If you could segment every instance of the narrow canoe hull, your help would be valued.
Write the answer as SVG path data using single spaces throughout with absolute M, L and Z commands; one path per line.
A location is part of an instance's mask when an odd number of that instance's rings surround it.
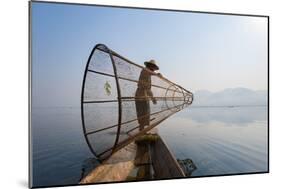
M 150 180 L 168 178 L 180 178 L 186 176 L 184 172 L 179 164 L 161 137 L 157 134 L 153 134 L 157 139 L 152 141 L 138 142 L 133 142 L 116 152 L 112 156 L 106 160 L 100 165 L 93 170 L 81 180 L 80 184 L 97 183 L 126 181 L 137 180 Z

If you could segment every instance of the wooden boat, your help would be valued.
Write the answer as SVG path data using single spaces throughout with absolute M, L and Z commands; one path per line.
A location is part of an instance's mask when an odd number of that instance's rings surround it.
M 141 180 L 146 180 L 170 178 L 176 178 L 187 177 L 184 171 L 163 140 L 157 133 L 149 133 L 138 138 L 133 142 L 116 152 L 109 158 L 105 160 L 97 167 L 93 170 L 81 180 L 80 184 L 112 182 L 124 181 Z

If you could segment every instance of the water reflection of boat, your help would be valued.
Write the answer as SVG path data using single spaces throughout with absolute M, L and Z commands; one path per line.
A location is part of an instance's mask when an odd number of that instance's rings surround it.
M 175 158 L 161 137 L 157 133 L 149 132 L 151 133 L 142 136 L 138 138 L 133 142 L 129 144 L 125 147 L 121 149 L 94 169 L 87 175 L 81 180 L 80 184 L 94 183 L 107 182 L 130 181 L 135 180 L 149 180 L 153 179 L 174 178 L 180 178 L 184 177 L 191 176 L 192 171 L 196 169 L 196 167 L 191 160 L 183 161 L 185 160 L 176 160 Z M 183 166 L 188 165 L 185 167 Z

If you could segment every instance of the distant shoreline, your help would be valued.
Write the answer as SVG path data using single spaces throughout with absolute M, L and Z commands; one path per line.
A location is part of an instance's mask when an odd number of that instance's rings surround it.
M 203 106 L 199 105 L 192 105 L 188 107 L 191 108 L 230 108 L 245 107 L 266 107 L 269 105 L 216 105 L 218 106 L 214 105 L 201 105 Z

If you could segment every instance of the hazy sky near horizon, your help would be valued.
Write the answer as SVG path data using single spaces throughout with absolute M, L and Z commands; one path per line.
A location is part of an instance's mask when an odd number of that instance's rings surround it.
M 133 61 L 140 64 L 149 59 L 155 59 L 159 65 L 162 75 L 174 82 L 193 92 L 201 89 L 213 91 L 218 91 L 227 88 L 243 87 L 255 90 L 267 90 L 267 19 L 263 17 L 253 17 L 207 14 L 186 12 L 178 12 L 132 9 L 72 5 L 32 2 L 32 97 L 34 106 L 65 106 L 78 105 L 80 101 L 81 85 L 86 63 L 91 50 L 97 43 L 103 43 L 113 50 Z

